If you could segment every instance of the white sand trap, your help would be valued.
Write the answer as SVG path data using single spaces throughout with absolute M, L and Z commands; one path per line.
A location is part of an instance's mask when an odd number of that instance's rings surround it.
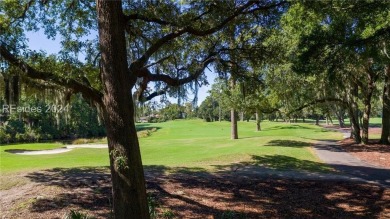
M 93 148 L 95 149 L 108 148 L 108 146 L 104 144 L 83 144 L 79 145 L 67 145 L 63 148 L 54 149 L 48 150 L 38 150 L 34 151 L 28 150 L 7 150 L 7 152 L 20 155 L 38 155 L 55 154 L 68 152 L 76 148 Z

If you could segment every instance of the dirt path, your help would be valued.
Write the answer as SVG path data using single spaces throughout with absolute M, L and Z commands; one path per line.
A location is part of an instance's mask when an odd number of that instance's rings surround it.
M 339 146 L 337 142 L 333 141 L 319 141 L 313 148 L 318 157 L 324 162 L 331 166 L 337 170 L 351 177 L 365 180 L 369 182 L 373 182 L 378 183 L 385 186 L 390 187 L 390 169 L 375 166 L 367 163 L 357 158 L 346 152 Z

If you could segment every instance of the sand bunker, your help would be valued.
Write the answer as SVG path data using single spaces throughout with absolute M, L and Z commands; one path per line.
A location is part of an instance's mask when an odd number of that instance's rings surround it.
M 56 149 L 46 150 L 25 150 L 21 149 L 7 150 L 5 151 L 7 152 L 20 155 L 36 155 L 55 154 L 68 152 L 76 148 L 105 148 L 109 147 L 105 144 L 82 144 L 80 145 L 66 145 L 65 147 Z

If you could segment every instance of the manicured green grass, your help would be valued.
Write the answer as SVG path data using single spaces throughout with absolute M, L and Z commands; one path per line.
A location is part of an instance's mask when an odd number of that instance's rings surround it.
M 108 149 L 93 149 L 77 148 L 69 152 L 57 154 L 39 155 L 20 155 L 7 152 L 7 150 L 15 149 L 38 150 L 54 149 L 63 147 L 63 145 L 59 143 L 35 143 L 33 144 L 23 144 L 4 146 L 0 146 L 0 170 L 2 174 L 11 172 L 32 170 L 47 169 L 58 167 L 62 167 L 66 168 L 69 167 L 92 166 L 106 166 L 109 164 L 107 159 Z
M 218 166 L 241 162 L 262 165 L 261 160 L 266 157 L 268 161 L 272 160 L 272 156 L 277 159 L 286 158 L 294 158 L 297 162 L 304 161 L 308 163 L 318 163 L 318 167 L 300 165 L 300 169 L 313 170 L 321 171 L 328 168 L 321 164 L 308 148 L 311 144 L 320 139 L 340 139 L 342 135 L 336 132 L 324 130 L 317 126 L 310 124 L 292 124 L 265 122 L 261 123 L 263 131 L 255 132 L 255 122 L 240 122 L 238 126 L 239 128 L 239 140 L 230 140 L 230 124 L 227 122 L 219 122 L 207 123 L 200 120 L 182 121 L 176 121 L 149 125 L 160 129 L 150 137 L 141 140 L 143 161 L 144 165 L 159 165 L 173 167 L 185 166 L 186 167 L 202 167 L 208 169 Z M 283 168 L 279 165 L 274 165 L 269 162 L 265 166 L 281 169 L 288 169 L 287 166 Z
M 325 171 L 329 169 L 326 165 L 321 164 L 308 148 L 310 144 L 320 139 L 340 139 L 342 135 L 340 133 L 324 130 L 312 124 L 288 124 L 280 122 L 262 122 L 263 131 L 255 132 L 255 122 L 239 122 L 239 140 L 230 140 L 230 124 L 226 122 L 219 122 L 207 123 L 200 120 L 178 120 L 163 123 L 149 124 L 138 124 L 138 129 L 149 129 L 154 127 L 158 129 L 148 137 L 140 139 L 143 164 L 148 167 L 173 168 L 177 167 L 196 168 L 211 170 L 221 167 L 241 163 L 264 166 L 279 169 L 298 169 L 312 171 Z M 38 143 L 36 144 L 25 144 L 0 146 L 0 169 L 2 174 L 59 167 L 67 168 L 88 166 L 92 167 L 109 165 L 107 149 L 76 149 L 66 153 L 46 155 L 20 155 L 12 154 L 5 151 L 11 149 L 20 149 L 35 150 L 52 149 L 62 147 L 60 143 Z

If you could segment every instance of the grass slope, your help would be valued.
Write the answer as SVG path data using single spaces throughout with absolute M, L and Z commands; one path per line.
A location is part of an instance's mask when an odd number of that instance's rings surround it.
M 308 149 L 309 145 L 319 139 L 341 139 L 341 134 L 324 130 L 312 124 L 291 124 L 267 122 L 262 122 L 262 132 L 255 132 L 255 124 L 251 122 L 239 122 L 239 140 L 230 140 L 230 124 L 226 122 L 207 123 L 200 120 L 178 120 L 163 123 L 151 124 L 137 124 L 139 130 L 155 128 L 158 130 L 152 133 L 150 137 L 140 139 L 143 164 L 147 167 L 159 167 L 172 168 L 177 167 L 213 169 L 234 163 L 247 163 L 279 169 L 300 169 L 312 171 L 320 171 L 327 170 L 327 166 L 320 164 L 318 160 Z M 25 144 L 0 146 L 0 170 L 2 174 L 59 167 L 65 168 L 89 166 L 93 167 L 109 165 L 107 149 L 74 149 L 73 151 L 60 154 L 26 156 L 28 155 L 17 155 L 6 152 L 6 150 L 15 149 L 40 150 L 63 147 L 58 143 L 37 143 L 35 144 Z

